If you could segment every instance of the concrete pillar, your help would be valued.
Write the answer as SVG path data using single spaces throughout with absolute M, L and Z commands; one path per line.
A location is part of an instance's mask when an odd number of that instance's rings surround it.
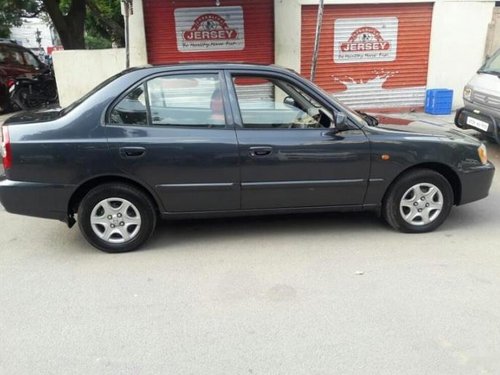
M 146 43 L 145 27 L 143 5 L 143 0 L 133 0 L 133 14 L 129 18 L 129 35 L 130 57 L 130 66 L 137 66 L 144 65 L 148 63 Z
M 300 73 L 301 59 L 301 53 L 300 49 L 301 43 L 301 4 L 299 0 L 274 0 L 275 34 L 275 64 L 292 69 Z

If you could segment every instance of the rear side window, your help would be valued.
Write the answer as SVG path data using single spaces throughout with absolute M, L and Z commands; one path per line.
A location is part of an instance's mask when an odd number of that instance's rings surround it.
M 111 111 L 110 119 L 112 124 L 121 124 L 163 126 L 205 127 L 224 127 L 226 123 L 220 82 L 218 74 L 183 74 L 181 75 L 171 75 L 153 78 L 137 87 L 127 94 Z
M 24 65 L 24 62 L 23 57 L 21 52 L 15 48 L 11 48 L 6 46 L 0 46 L 0 63 L 4 64 L 13 65 Z

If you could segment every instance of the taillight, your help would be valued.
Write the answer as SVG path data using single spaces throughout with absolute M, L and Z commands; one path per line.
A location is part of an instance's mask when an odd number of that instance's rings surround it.
M 7 125 L 2 127 L 3 140 L 1 146 L 1 154 L 3 158 L 3 165 L 5 170 L 9 169 L 11 167 L 12 163 L 12 156 L 10 140 L 9 134 Z
M 13 86 L 14 84 L 15 86 L 16 81 L 13 79 L 8 79 L 6 83 L 7 84 L 7 88 L 9 88 Z

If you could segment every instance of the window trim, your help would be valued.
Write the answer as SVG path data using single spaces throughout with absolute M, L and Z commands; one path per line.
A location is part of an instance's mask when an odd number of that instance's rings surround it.
M 194 129 L 198 130 L 207 129 L 211 130 L 214 129 L 221 130 L 234 128 L 234 118 L 231 109 L 232 105 L 228 97 L 226 78 L 222 69 L 202 69 L 198 70 L 195 69 L 191 70 L 175 70 L 160 72 L 148 75 L 137 81 L 113 100 L 108 106 L 105 112 L 104 122 L 104 126 L 136 127 L 163 128 L 173 128 Z M 185 75 L 217 75 L 219 79 L 219 84 L 223 100 L 223 106 L 225 118 L 225 126 L 202 127 L 187 125 L 156 125 L 152 123 L 150 103 L 149 102 L 148 87 L 147 82 L 160 77 L 177 76 Z M 111 113 L 116 106 L 131 92 L 141 85 L 145 85 L 147 124 L 143 125 L 135 124 L 111 123 Z
M 358 130 L 364 127 L 353 119 L 349 114 L 344 111 L 342 107 L 336 105 L 333 98 L 326 99 L 321 92 L 317 92 L 297 78 L 277 72 L 265 70 L 251 69 L 246 70 L 238 69 L 225 69 L 224 73 L 226 77 L 226 82 L 228 86 L 228 94 L 231 101 L 235 125 L 238 129 L 251 131 L 268 130 L 303 130 L 316 131 L 322 129 L 316 128 L 291 128 L 287 129 L 283 128 L 246 128 L 243 123 L 237 95 L 232 79 L 236 75 L 242 76 L 261 77 L 284 81 L 292 86 L 296 86 L 315 100 L 329 111 L 330 111 L 334 117 L 336 112 L 344 112 L 348 118 L 351 129 Z

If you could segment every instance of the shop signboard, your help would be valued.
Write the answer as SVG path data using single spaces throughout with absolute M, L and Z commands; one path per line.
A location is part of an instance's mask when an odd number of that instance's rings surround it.
M 355 63 L 396 61 L 398 36 L 398 17 L 371 17 L 369 18 L 340 18 L 335 20 L 334 29 L 334 46 L 333 50 L 334 54 L 333 58 L 335 63 Z
M 174 13 L 177 42 L 177 47 L 180 52 L 198 52 L 244 50 L 245 46 L 244 24 L 243 11 L 242 6 L 221 6 L 219 7 L 207 7 L 177 8 Z

